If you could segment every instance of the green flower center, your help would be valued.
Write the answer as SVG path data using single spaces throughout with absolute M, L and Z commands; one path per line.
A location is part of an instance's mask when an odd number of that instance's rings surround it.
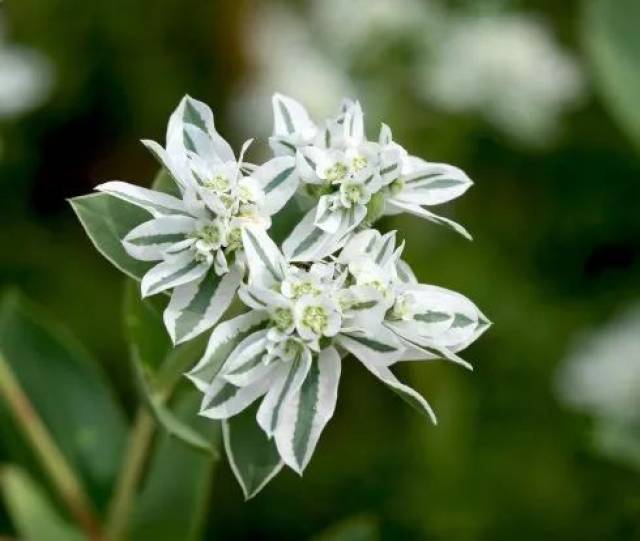
M 344 163 L 340 162 L 336 162 L 335 164 L 327 169 L 325 173 L 326 178 L 329 182 L 333 182 L 340 181 L 345 178 L 348 172 L 348 168 Z
M 395 180 L 389 185 L 389 189 L 392 195 L 396 195 L 402 191 L 405 185 L 405 180 L 401 177 L 400 177 Z
M 295 299 L 297 299 L 307 294 L 316 295 L 321 292 L 316 288 L 312 282 L 308 281 L 302 281 L 293 285 L 293 295 Z
M 356 183 L 352 183 L 345 186 L 344 191 L 344 195 L 347 200 L 352 203 L 356 203 L 360 201 L 364 195 L 364 186 Z
M 217 192 L 224 192 L 230 190 L 230 183 L 228 179 L 223 175 L 216 175 L 215 177 L 204 183 L 204 186 Z
M 272 320 L 274 324 L 277 329 L 284 332 L 292 326 L 293 322 L 293 316 L 291 310 L 288 308 L 280 307 L 275 309 L 272 316 Z
M 227 240 L 228 250 L 239 250 L 242 246 L 242 236 L 241 229 L 236 227 L 231 230 L 228 235 Z
M 326 329 L 328 325 L 328 315 L 325 309 L 321 306 L 307 306 L 304 310 L 302 320 L 302 324 L 312 330 L 317 335 L 321 335 Z
M 238 191 L 238 195 L 241 200 L 246 201 L 254 201 L 255 199 L 251 190 L 246 186 L 241 186 Z
M 360 155 L 358 155 L 353 158 L 352 163 L 352 168 L 357 171 L 362 169 L 366 166 L 368 162 L 366 158 Z
M 220 244 L 222 239 L 222 235 L 219 226 L 214 224 L 210 224 L 205 226 L 200 230 L 198 235 L 200 239 L 206 242 L 207 244 L 216 245 Z
M 225 208 L 230 208 L 233 206 L 234 202 L 234 198 L 227 194 L 221 194 L 219 197 L 220 201 L 221 201 Z

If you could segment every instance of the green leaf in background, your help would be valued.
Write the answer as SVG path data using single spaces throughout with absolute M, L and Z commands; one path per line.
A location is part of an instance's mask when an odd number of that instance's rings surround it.
M 172 349 L 171 341 L 163 324 L 162 312 L 166 303 L 166 298 L 158 296 L 142 299 L 139 284 L 132 280 L 127 280 L 125 287 L 123 311 L 125 335 L 132 349 L 132 353 L 145 371 L 154 371 L 158 370 Z
M 203 523 L 212 481 L 215 461 L 213 457 L 190 448 L 166 434 L 162 434 L 152 455 L 145 483 L 137 499 L 131 526 L 129 538 L 133 540 L 144 539 L 152 539 L 158 541 L 190 540 L 199 538 Z M 195 413 L 198 407 L 199 396 L 189 388 L 187 392 L 178 394 L 173 410 L 176 417 L 196 431 L 205 434 L 210 446 L 214 447 L 219 439 L 219 424 L 198 417 Z
M 273 441 L 269 440 L 256 421 L 256 406 L 247 409 L 223 423 L 223 435 L 225 448 L 230 466 L 243 491 L 245 498 L 249 499 L 258 494 L 275 475 L 284 467 Z
M 365 515 L 349 518 L 331 527 L 312 539 L 312 541 L 377 541 L 380 539 L 378 522 L 374 517 Z
M 620 125 L 635 142 L 640 147 L 640 109 L 638 105 L 640 94 L 640 33 L 638 29 L 640 22 L 640 3 L 636 0 L 587 0 L 585 6 L 582 23 L 582 32 L 586 50 L 593 65 L 597 83 L 607 106 Z
M 13 524 L 20 536 L 29 541 L 80 541 L 86 538 L 81 533 L 59 516 L 55 507 L 49 500 L 44 490 L 40 487 L 23 470 L 10 466 L 0 469 L 0 487 Z
M 126 429 L 124 415 L 98 365 L 70 335 L 15 293 L 5 294 L 0 303 L 0 348 L 19 382 L 55 441 L 71 465 L 81 474 L 96 502 L 105 503 L 120 464 Z M 7 439 L 19 439 L 20 435 L 8 433 L 12 424 L 2 419 L 2 429 Z M 11 456 L 19 464 L 25 456 Z
M 192 427 L 175 416 L 165 403 L 185 370 L 194 364 L 199 357 L 204 346 L 198 341 L 173 349 L 163 324 L 160 307 L 149 299 L 141 299 L 137 282 L 127 281 L 125 293 L 125 331 L 130 344 L 133 367 L 142 399 L 159 425 L 171 436 L 187 445 L 216 457 L 218 452 L 205 437 Z

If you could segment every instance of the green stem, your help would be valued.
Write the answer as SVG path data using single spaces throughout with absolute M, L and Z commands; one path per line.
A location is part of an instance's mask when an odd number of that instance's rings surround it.
M 155 428 L 155 421 L 143 405 L 137 411 L 124 461 L 109 508 L 106 530 L 108 540 L 119 541 L 125 537 L 129 518 L 137 488 L 142 476 L 148 452 L 153 436 Z
M 102 539 L 101 528 L 95 516 L 92 505 L 83 488 L 79 479 L 68 463 L 24 392 L 4 356 L 0 352 L 0 392 L 4 397 L 20 428 L 34 449 L 45 471 L 66 505 L 70 513 L 78 524 L 86 533 L 91 540 L 98 541 Z

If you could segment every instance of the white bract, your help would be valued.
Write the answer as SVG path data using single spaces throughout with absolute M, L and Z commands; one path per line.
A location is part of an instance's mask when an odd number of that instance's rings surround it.
M 459 294 L 437 287 L 417 283 L 408 265 L 400 259 L 402 247 L 395 247 L 395 233 L 382 234 L 370 229 L 354 235 L 335 260 L 304 264 L 288 261 L 263 230 L 251 226 L 243 229 L 246 260 L 249 270 L 248 281 L 240 288 L 240 298 L 252 310 L 218 326 L 213 332 L 205 355 L 188 376 L 204 394 L 200 414 L 213 419 L 229 419 L 262 398 L 257 414 L 257 422 L 268 437 L 273 438 L 283 462 L 301 474 L 308 463 L 322 431 L 333 414 L 337 397 L 342 358 L 351 353 L 375 376 L 435 422 L 435 414 L 422 396 L 396 379 L 388 366 L 403 360 L 445 358 L 469 367 L 456 353 L 468 345 L 489 327 L 489 322 L 469 300 Z M 238 343 L 226 358 L 219 353 L 234 338 Z
M 227 309 L 243 276 L 242 251 L 242 230 L 247 224 L 266 229 L 270 227 L 272 215 L 280 210 L 296 189 L 297 183 L 293 158 L 284 157 L 276 158 L 258 167 L 243 162 L 243 154 L 250 142 L 246 142 L 237 160 L 230 146 L 216 131 L 212 112 L 206 105 L 187 96 L 181 102 L 169 120 L 166 148 L 152 141 L 142 141 L 155 155 L 175 182 L 175 195 L 116 181 L 102 184 L 95 188 L 148 211 L 154 218 L 132 229 L 123 239 L 123 245 L 128 254 L 139 260 L 159 262 L 146 273 L 142 280 L 142 295 L 147 296 L 171 290 L 171 300 L 164 314 L 165 323 L 174 341 L 183 342 L 211 327 Z
M 382 215 L 406 212 L 450 227 L 469 238 L 469 234 L 459 224 L 435 214 L 425 208 L 443 203 L 462 195 L 473 183 L 463 171 L 449 164 L 432 163 L 410 155 L 399 145 L 393 141 L 390 128 L 383 124 L 377 141 L 368 140 L 365 134 L 362 108 L 357 101 L 344 100 L 340 113 L 318 125 L 312 121 L 304 107 L 292 98 L 277 94 L 273 97 L 274 131 L 270 144 L 276 156 L 295 156 L 297 172 L 301 183 L 301 191 L 318 201 L 293 231 L 283 246 L 284 254 L 293 261 L 307 261 L 321 259 L 331 254 L 344 245 L 357 229 L 371 225 Z

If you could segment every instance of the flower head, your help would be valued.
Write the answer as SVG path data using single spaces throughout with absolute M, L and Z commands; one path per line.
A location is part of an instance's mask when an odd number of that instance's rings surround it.
M 276 156 L 294 156 L 302 190 L 317 200 L 317 204 L 298 225 L 283 245 L 284 252 L 291 260 L 300 261 L 322 259 L 338 249 L 359 229 L 370 226 L 382 215 L 406 212 L 452 228 L 466 237 L 470 237 L 464 228 L 455 222 L 435 214 L 425 208 L 443 203 L 462 195 L 472 183 L 464 172 L 451 165 L 428 162 L 408 154 L 406 150 L 393 141 L 390 128 L 383 124 L 377 141 L 367 139 L 364 128 L 364 114 L 358 101 L 345 100 L 338 115 L 317 125 L 313 123 L 303 106 L 291 98 L 276 94 L 273 99 L 275 126 L 271 146 Z
M 212 112 L 206 105 L 187 96 L 180 103 L 169 120 L 166 148 L 148 139 L 143 142 L 159 160 L 175 183 L 173 194 L 152 190 L 117 181 L 100 184 L 97 189 L 148 211 L 153 218 L 131 230 L 123 239 L 123 245 L 128 254 L 139 260 L 157 262 L 145 275 L 142 281 L 142 295 L 147 296 L 166 291 L 172 291 L 172 297 L 164 316 L 165 322 L 175 342 L 185 341 L 211 327 L 228 307 L 244 273 L 242 258 L 242 230 L 247 224 L 264 229 L 270 228 L 272 215 L 283 206 L 296 189 L 297 183 L 293 159 L 285 157 L 273 159 L 259 167 L 244 162 L 244 154 L 250 142 L 245 143 L 237 159 L 230 146 L 216 131 Z M 198 318 L 191 317 L 197 297 L 198 306 L 204 306 Z
M 469 367 L 456 353 L 473 341 L 488 327 L 489 322 L 472 303 L 461 295 L 438 287 L 418 284 L 407 265 L 400 259 L 402 247 L 395 247 L 395 232 L 382 235 L 373 230 L 366 230 L 353 236 L 334 262 L 309 265 L 287 260 L 263 230 L 248 226 L 244 231 L 248 270 L 248 282 L 240 289 L 240 296 L 250 311 L 217 327 L 212 336 L 208 353 L 188 375 L 205 394 L 200 414 L 216 419 L 230 418 L 261 398 L 257 421 L 269 438 L 273 437 L 283 462 L 301 473 L 310 459 L 320 434 L 335 408 L 341 360 L 349 352 L 381 381 L 416 404 L 423 413 L 436 421 L 431 407 L 419 394 L 397 380 L 388 367 L 402 360 L 444 358 Z M 245 335 L 212 378 L 209 359 L 215 359 L 221 336 L 241 335 Z M 313 400 L 306 400 L 313 387 L 325 389 Z M 253 326 L 249 331 L 245 322 L 250 320 Z

